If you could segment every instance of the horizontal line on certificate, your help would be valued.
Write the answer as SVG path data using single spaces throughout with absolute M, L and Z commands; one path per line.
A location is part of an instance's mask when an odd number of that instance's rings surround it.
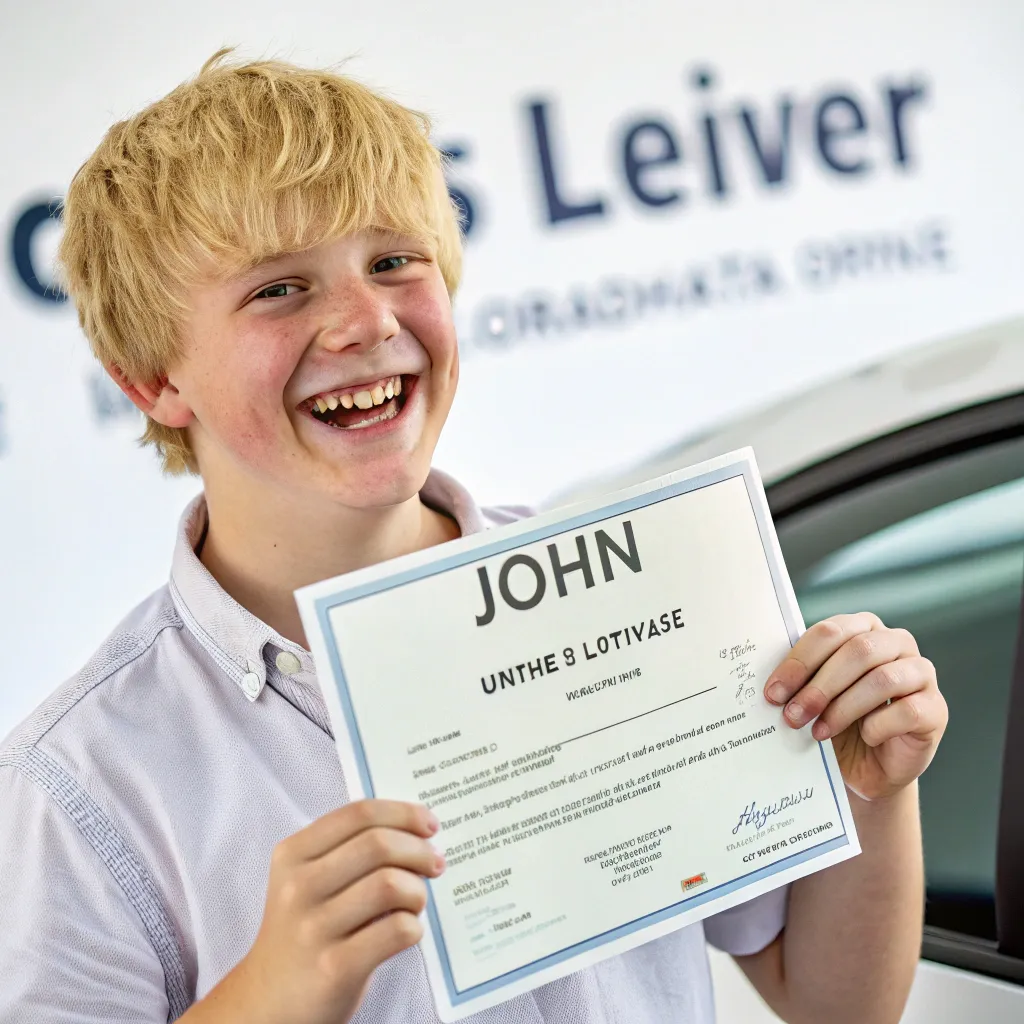
M 713 686 L 650 710 L 590 731 L 560 742 L 558 745 L 563 746 L 575 741 L 632 721 L 650 714 L 660 711 L 677 704 L 711 692 L 718 687 Z

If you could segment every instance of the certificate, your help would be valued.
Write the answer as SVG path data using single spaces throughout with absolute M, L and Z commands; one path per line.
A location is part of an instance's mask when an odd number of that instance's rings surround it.
M 353 796 L 423 801 L 442 821 L 437 841 L 449 864 L 440 879 L 429 881 L 423 950 L 439 1016 L 453 1021 L 762 894 L 860 852 L 833 746 L 787 727 L 762 694 L 765 681 L 803 629 L 751 451 L 744 450 L 606 497 L 449 543 L 305 588 L 296 595 L 333 721 L 339 753 Z

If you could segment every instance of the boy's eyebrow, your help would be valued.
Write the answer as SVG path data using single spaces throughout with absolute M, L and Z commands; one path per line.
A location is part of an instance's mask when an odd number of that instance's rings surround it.
M 376 236 L 384 247 L 388 247 L 402 243 L 410 243 L 415 246 L 430 246 L 430 240 L 411 230 L 404 230 L 398 227 L 386 225 L 376 225 L 368 228 L 366 233 Z
M 423 241 L 413 234 L 403 232 L 394 228 L 374 228 L 373 233 L 379 236 L 383 244 L 390 245 L 400 242 L 414 242 L 418 243 Z
M 260 278 L 273 271 L 273 265 L 297 254 L 286 252 L 280 252 L 261 259 L 257 264 L 244 266 L 241 270 L 227 275 L 223 280 L 232 287 L 236 286 L 240 288 L 254 285 Z

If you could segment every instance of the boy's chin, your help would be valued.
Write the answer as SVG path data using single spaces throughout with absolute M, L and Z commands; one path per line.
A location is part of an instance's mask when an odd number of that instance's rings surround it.
M 380 467 L 378 471 L 364 474 L 346 475 L 339 479 L 332 488 L 333 496 L 338 504 L 349 508 L 370 510 L 376 508 L 384 509 L 401 504 L 415 497 L 423 487 L 429 473 L 429 462 L 424 465 L 406 465 L 399 467 Z

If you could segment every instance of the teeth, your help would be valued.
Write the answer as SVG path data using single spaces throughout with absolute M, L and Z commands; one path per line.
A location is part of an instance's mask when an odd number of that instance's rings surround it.
M 335 410 L 339 407 L 348 410 L 354 407 L 364 411 L 380 404 L 402 394 L 402 383 L 401 376 L 394 376 L 386 381 L 384 385 L 377 385 L 371 390 L 364 390 L 353 393 L 349 392 L 313 399 L 314 406 L 321 414 Z
M 342 429 L 354 430 L 364 428 L 374 424 L 394 418 L 398 414 L 397 405 L 389 405 L 375 416 L 368 418 Z

